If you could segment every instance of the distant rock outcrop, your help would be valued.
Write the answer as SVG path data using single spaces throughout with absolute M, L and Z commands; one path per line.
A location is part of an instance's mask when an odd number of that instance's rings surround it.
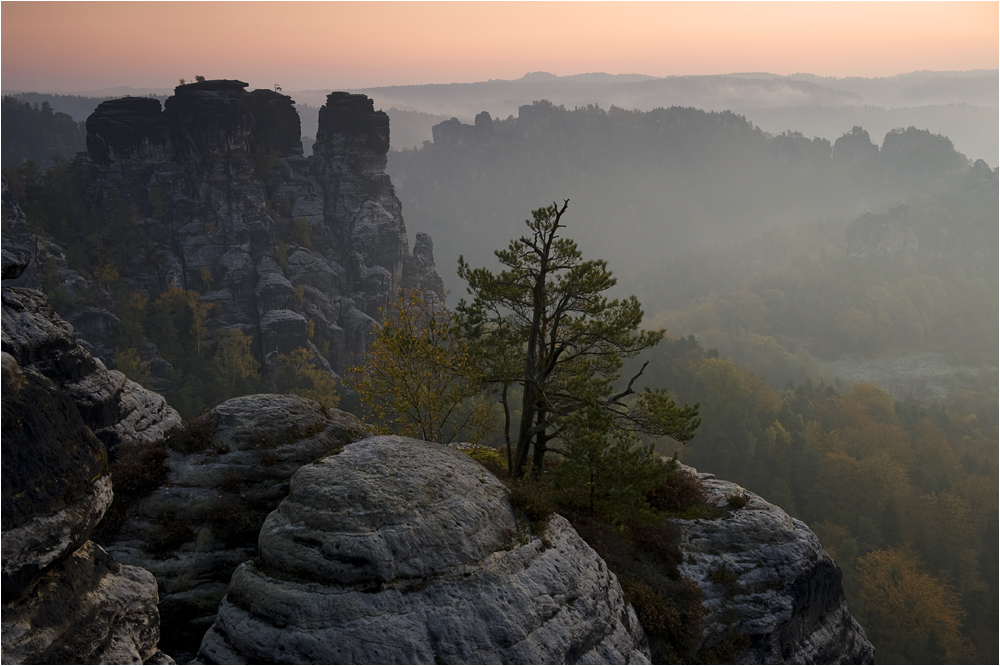
M 107 449 L 128 443 L 143 445 L 162 438 L 181 422 L 163 398 L 126 379 L 121 373 L 109 371 L 74 341 L 72 327 L 55 314 L 39 291 L 5 287 L 2 291 L 2 443 L 3 657 L 5 663 L 141 663 L 148 660 L 170 661 L 158 652 L 159 623 L 156 580 L 141 568 L 121 565 L 88 539 L 113 500 Z
M 326 409 L 313 401 L 293 395 L 253 395 L 226 400 L 167 441 L 164 477 L 156 490 L 130 507 L 112 542 L 106 545 L 109 553 L 124 563 L 140 566 L 154 574 L 160 587 L 160 607 L 164 650 L 180 659 L 193 657 L 206 628 L 211 625 L 233 572 L 241 562 L 256 555 L 258 533 L 265 518 L 288 493 L 289 479 L 301 467 L 371 433 L 349 413 Z
M 841 584 L 841 571 L 822 547 L 816 535 L 802 522 L 789 517 L 784 511 L 731 482 L 717 480 L 712 474 L 699 474 L 699 478 L 710 502 L 727 509 L 739 507 L 730 517 L 719 520 L 677 520 L 682 532 L 680 547 L 684 558 L 678 570 L 698 585 L 704 595 L 707 614 L 703 629 L 703 647 L 710 647 L 730 638 L 744 645 L 733 657 L 733 663 L 778 664 L 873 664 L 874 650 L 864 631 L 851 616 Z
M 305 347 L 323 367 L 341 374 L 366 348 L 369 331 L 399 287 L 442 287 L 429 252 L 410 253 L 400 205 L 385 169 L 389 130 L 388 117 L 363 95 L 331 93 L 320 112 L 318 133 L 311 157 L 303 157 L 299 119 L 292 98 L 270 90 L 247 91 L 243 81 L 210 80 L 178 86 L 162 107 L 157 99 L 131 97 L 103 102 L 87 120 L 89 164 L 85 181 L 89 198 L 111 217 L 125 215 L 139 239 L 120 274 L 119 287 L 145 294 L 152 300 L 170 287 L 196 291 L 214 309 L 206 324 L 206 339 L 211 346 L 219 333 L 236 328 L 253 339 L 252 353 L 271 368 L 277 355 Z M 94 296 L 102 290 L 70 269 L 61 248 L 47 241 L 31 241 L 24 232 L 27 249 L 40 252 L 51 281 L 66 293 L 66 316 L 86 341 L 84 346 L 109 363 L 114 354 L 115 311 L 109 300 Z M 141 350 L 143 361 L 150 363 L 155 387 L 167 390 L 171 367 L 152 344 Z M 40 268 L 16 282 L 17 286 L 41 287 Z
M 643 632 L 614 575 L 562 517 L 554 516 L 540 536 L 519 529 L 505 488 L 482 467 L 463 454 L 442 446 L 398 437 L 376 437 L 347 445 L 344 451 L 302 468 L 292 479 L 289 497 L 269 516 L 260 533 L 259 558 L 242 564 L 234 575 L 214 626 L 205 635 L 198 658 L 209 663 L 301 662 L 308 663 L 648 663 L 649 655 Z
M 916 257 L 919 246 L 915 233 L 906 221 L 908 209 L 906 205 L 898 205 L 881 214 L 865 213 L 852 222 L 845 231 L 845 255 L 851 259 Z
M 493 120 L 489 112 L 484 111 L 476 115 L 473 125 L 467 125 L 455 118 L 439 123 L 431 128 L 434 144 L 450 148 L 459 147 L 482 147 L 491 143 L 494 135 L 494 127 Z

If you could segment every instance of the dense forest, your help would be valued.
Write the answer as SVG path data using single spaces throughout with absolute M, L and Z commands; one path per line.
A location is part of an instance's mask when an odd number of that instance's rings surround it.
M 700 404 L 701 425 L 684 447 L 667 438 L 647 439 L 659 452 L 743 485 L 809 523 L 842 568 L 850 606 L 876 646 L 879 663 L 996 662 L 998 523 L 997 498 L 997 169 L 965 159 L 945 137 L 912 127 L 889 132 L 879 145 L 859 126 L 834 141 L 789 132 L 771 136 L 740 115 L 676 108 L 639 112 L 592 106 L 571 111 L 541 101 L 502 121 L 481 116 L 473 126 L 447 122 L 423 148 L 391 153 L 389 167 L 411 229 L 432 232 L 442 275 L 458 299 L 466 283 L 451 271 L 460 252 L 473 266 L 491 265 L 490 250 L 519 235 L 526 209 L 557 199 L 573 199 L 572 235 L 587 256 L 603 258 L 622 281 L 615 289 L 640 296 L 649 327 L 668 329 L 664 340 L 644 354 L 643 383 L 668 389 L 678 404 Z M 46 161 L 52 154 L 71 155 L 82 148 L 81 125 L 53 109 L 4 98 L 4 167 L 9 146 L 25 155 L 4 173 L 37 238 L 58 242 L 65 251 L 38 268 L 43 287 L 56 309 L 93 300 L 115 303 L 115 366 L 134 379 L 169 394 L 173 406 L 189 417 L 231 396 L 275 388 L 353 407 L 358 399 L 302 358 L 281 358 L 273 387 L 267 384 L 244 336 L 206 340 L 212 309 L 195 291 L 167 290 L 152 298 L 115 289 L 147 245 L 127 203 L 93 207 L 84 189 L 84 159 Z M 937 354 L 977 370 L 946 391 L 918 396 L 865 384 L 841 387 L 826 379 L 825 363 L 847 356 L 865 360 L 915 352 Z M 155 344 L 174 368 L 168 385 L 156 385 L 138 353 L 146 340 Z M 501 421 L 494 412 L 492 441 L 500 443 Z
M 48 101 L 30 103 L 11 96 L 4 96 L 2 102 L 2 123 L 4 127 L 2 154 L 0 162 L 4 168 L 16 167 L 27 161 L 33 162 L 37 168 L 46 169 L 56 160 L 70 157 L 86 148 L 86 130 L 83 122 L 77 122 L 68 114 L 54 111 Z

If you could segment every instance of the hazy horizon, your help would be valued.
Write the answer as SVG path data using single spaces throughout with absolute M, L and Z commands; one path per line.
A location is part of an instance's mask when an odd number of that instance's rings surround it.
M 352 89 L 519 79 L 527 73 L 548 72 L 561 76 L 600 73 L 656 77 L 765 73 L 782 76 L 803 73 L 821 77 L 876 78 L 914 72 L 989 70 L 997 68 L 999 4 L 984 2 L 877 2 L 515 3 L 315 3 L 3 2 L 2 7 L 2 90 L 75 95 L 127 87 L 139 90 L 171 90 L 182 77 L 233 78 L 247 81 L 253 89 L 280 85 L 286 90 Z

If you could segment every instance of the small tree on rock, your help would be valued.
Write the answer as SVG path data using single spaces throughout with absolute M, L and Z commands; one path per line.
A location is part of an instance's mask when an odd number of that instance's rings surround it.
M 457 440 L 477 443 L 490 428 L 493 421 L 493 410 L 483 394 L 482 371 L 472 354 L 471 345 L 460 335 L 452 316 L 431 293 L 416 291 L 401 292 L 396 302 L 385 310 L 364 362 L 350 371 L 350 385 L 359 393 L 366 417 L 375 421 L 377 427 L 389 433 L 418 437 L 427 441 L 447 443 Z
M 511 242 L 506 249 L 494 252 L 504 269 L 497 274 L 485 268 L 473 269 L 460 257 L 458 273 L 467 281 L 471 302 L 462 301 L 458 308 L 461 325 L 473 340 L 487 341 L 494 351 L 484 356 L 489 367 L 483 375 L 505 387 L 513 382 L 521 386 L 521 408 L 511 472 L 514 479 L 522 475 L 531 449 L 535 473 L 540 472 L 551 441 L 559 439 L 570 442 L 602 423 L 607 437 L 620 439 L 638 434 L 668 435 L 683 443 L 691 438 L 699 423 L 697 405 L 679 408 L 663 390 L 637 392 L 633 387 L 646 365 L 619 391 L 612 390 L 624 360 L 658 344 L 665 331 L 640 331 L 643 313 L 637 298 L 608 299 L 604 294 L 617 283 L 603 260 L 584 260 L 575 242 L 559 235 L 568 200 L 561 207 L 555 204 L 532 211 L 532 219 L 525 221 L 531 233 Z M 504 410 L 510 412 L 503 391 Z

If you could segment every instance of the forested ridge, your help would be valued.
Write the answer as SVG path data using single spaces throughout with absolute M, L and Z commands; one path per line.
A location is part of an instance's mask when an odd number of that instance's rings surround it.
M 894 130 L 883 137 L 870 137 L 863 128 L 847 128 L 839 139 L 811 138 L 794 131 L 769 136 L 740 114 L 675 107 L 644 112 L 590 106 L 568 110 L 543 101 L 521 107 L 518 118 L 494 119 L 463 132 L 439 125 L 435 142 L 416 150 L 390 152 L 388 169 L 403 201 L 408 224 L 436 236 L 438 263 L 448 266 L 460 253 L 478 262 L 491 261 L 487 248 L 501 245 L 516 229 L 523 201 L 547 201 L 554 192 L 573 201 L 580 215 L 576 237 L 585 250 L 602 255 L 625 281 L 701 246 L 719 247 L 751 239 L 774 226 L 826 218 L 849 218 L 922 195 L 962 188 L 973 169 L 947 138 L 914 127 Z M 457 293 L 461 285 L 445 275 L 446 286 Z M 996 174 L 984 162 L 978 168 Z

